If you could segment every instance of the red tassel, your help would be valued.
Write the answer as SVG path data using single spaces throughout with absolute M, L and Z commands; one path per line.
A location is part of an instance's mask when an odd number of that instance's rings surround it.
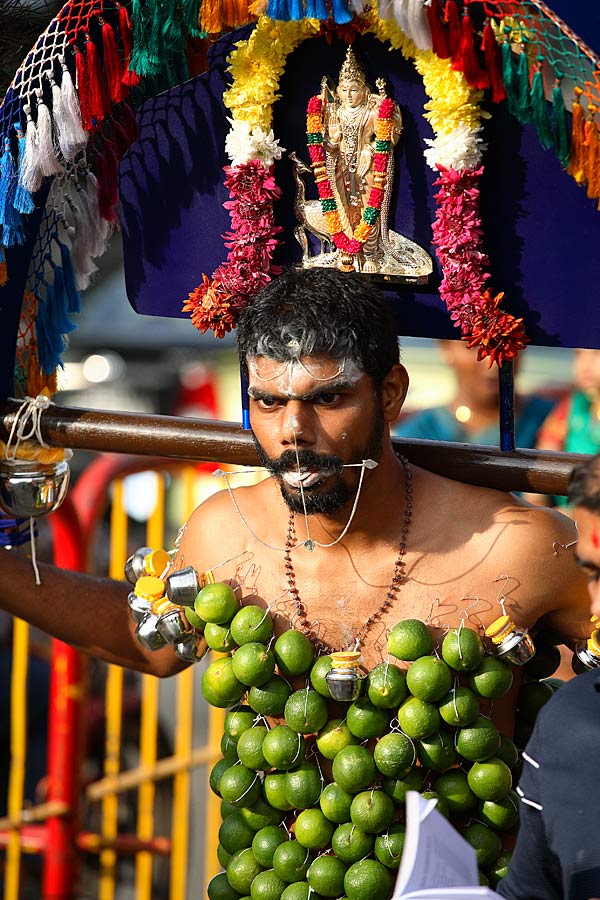
M 440 58 L 449 58 L 451 54 L 448 42 L 448 36 L 441 4 L 441 0 L 431 0 L 430 4 L 425 6 L 426 15 L 430 29 L 432 40 L 432 48 L 434 53 Z
M 501 50 L 495 36 L 489 20 L 486 20 L 483 32 L 482 47 L 486 66 L 492 91 L 492 99 L 494 103 L 498 103 L 506 99 L 506 91 L 502 75 Z
M 490 85 L 489 77 L 487 71 L 481 67 L 479 61 L 475 47 L 473 24 L 469 15 L 465 13 L 462 18 L 460 50 L 460 54 L 462 65 L 462 70 L 468 83 L 473 87 L 482 90 L 488 88 Z
M 447 0 L 445 12 L 445 20 L 447 24 L 448 41 L 448 45 L 453 62 L 453 67 L 462 70 L 462 61 L 460 56 L 461 50 L 461 27 L 458 10 L 456 5 L 455 0 Z
M 104 140 L 102 151 L 96 158 L 96 175 L 98 183 L 98 199 L 100 216 L 107 221 L 112 222 L 116 220 L 116 208 L 118 201 L 118 165 L 112 143 L 108 140 Z
M 88 35 L 86 41 L 86 63 L 88 78 L 90 106 L 90 116 L 98 122 L 101 122 L 104 117 L 110 110 L 110 102 L 108 98 L 98 52 L 95 44 Z
M 88 131 L 92 129 L 89 87 L 88 77 L 85 58 L 83 53 L 78 47 L 75 54 L 76 76 L 76 85 L 79 101 L 83 128 Z
M 113 103 L 118 103 L 122 101 L 126 93 L 121 80 L 122 74 L 122 63 L 119 54 L 113 28 L 109 22 L 104 21 L 102 25 L 102 36 L 104 68 L 108 85 L 110 97 Z
M 141 78 L 136 72 L 131 71 L 129 67 L 132 48 L 133 44 L 132 27 L 127 7 L 118 5 L 119 26 L 125 61 L 124 66 L 124 73 L 122 77 L 122 81 L 125 86 L 130 88 L 139 85 Z

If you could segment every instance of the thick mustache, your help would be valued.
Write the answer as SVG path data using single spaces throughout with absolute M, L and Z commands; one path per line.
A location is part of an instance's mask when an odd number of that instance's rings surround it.
M 339 457 L 322 454 L 307 450 L 298 450 L 297 455 L 295 450 L 288 450 L 276 459 L 270 459 L 267 467 L 272 474 L 279 475 L 287 472 L 308 471 L 316 471 L 326 474 L 339 474 L 343 468 L 343 462 Z

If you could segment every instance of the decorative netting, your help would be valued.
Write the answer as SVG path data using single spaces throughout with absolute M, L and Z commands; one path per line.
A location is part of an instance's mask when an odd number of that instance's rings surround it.
M 79 306 L 78 292 L 88 285 L 96 269 L 93 260 L 103 252 L 110 229 L 118 227 L 118 161 L 136 136 L 135 107 L 143 98 L 187 77 L 186 53 L 191 39 L 244 24 L 262 15 L 277 21 L 320 19 L 323 25 L 358 26 L 368 10 L 361 0 L 184 0 L 123 0 L 67 0 L 21 63 L 0 107 L 0 286 L 9 278 L 4 249 L 31 239 L 30 215 L 39 205 L 41 196 L 48 194 L 29 266 L 26 296 L 36 298 L 25 303 L 17 356 L 16 385 L 26 385 L 36 364 L 41 379 L 51 379 L 60 361 L 65 335 L 72 327 L 71 313 Z M 449 58 L 470 85 L 490 92 L 493 102 L 505 102 L 519 121 L 535 123 L 541 143 L 556 152 L 565 170 L 581 184 L 593 200 L 600 198 L 600 140 L 596 116 L 600 101 L 600 58 L 542 0 L 427 0 L 379 0 L 379 18 L 394 22 L 421 49 L 432 48 L 436 56 Z

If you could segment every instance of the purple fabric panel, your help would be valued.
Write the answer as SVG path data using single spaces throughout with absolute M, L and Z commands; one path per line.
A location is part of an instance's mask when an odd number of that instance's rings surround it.
M 146 314 L 180 316 L 182 302 L 204 273 L 209 275 L 227 256 L 221 236 L 229 228 L 229 218 L 221 204 L 227 199 L 223 186 L 224 144 L 228 121 L 220 100 L 225 82 L 224 61 L 240 33 L 227 36 L 216 43 L 210 72 L 147 102 L 140 111 L 141 134 L 122 164 L 121 175 L 127 289 L 134 309 Z M 525 317 L 527 330 L 535 343 L 568 346 L 600 346 L 599 315 L 595 289 L 600 277 L 600 216 L 593 201 L 563 172 L 553 152 L 541 149 L 533 126 L 522 127 L 507 115 L 504 104 L 490 109 L 494 117 L 486 122 L 485 138 L 489 143 L 483 187 L 483 209 L 487 248 L 491 258 L 494 290 L 505 291 L 505 309 Z M 411 64 L 367 34 L 356 39 L 355 46 L 372 78 L 384 73 L 403 114 L 404 134 L 396 155 L 398 183 L 394 194 L 393 227 L 431 251 L 431 222 L 435 216 L 434 173 L 424 164 L 422 139 L 433 136 L 422 112 L 426 98 L 421 80 Z M 289 59 L 281 84 L 282 99 L 274 109 L 274 127 L 282 145 L 308 160 L 305 142 L 305 107 L 310 96 L 319 91 L 322 73 L 336 79 L 346 49 L 341 41 L 305 40 Z M 390 289 L 401 334 L 436 337 L 459 336 L 437 294 L 438 266 L 430 287 L 418 290 Z M 277 220 L 284 228 L 285 243 L 276 260 L 285 265 L 300 259 L 300 249 L 293 237 L 294 187 L 289 160 L 285 156 L 277 165 L 276 177 L 285 194 L 276 209 Z M 315 196 L 314 187 L 307 188 L 308 196 Z

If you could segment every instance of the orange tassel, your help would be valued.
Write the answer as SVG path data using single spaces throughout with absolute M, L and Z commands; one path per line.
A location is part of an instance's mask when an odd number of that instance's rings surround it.
M 8 278 L 8 273 L 6 260 L 2 260 L 0 263 L 0 288 L 7 284 Z
M 213 34 L 223 31 L 223 21 L 221 13 L 222 7 L 220 0 L 203 0 L 200 9 L 200 24 L 201 30 Z
M 600 135 L 596 124 L 594 118 L 597 108 L 594 104 L 589 104 L 588 109 L 589 109 L 590 117 L 586 123 L 586 144 L 588 149 L 586 169 L 587 179 L 587 196 L 591 198 L 600 198 Z
M 266 14 L 266 12 L 268 5 L 268 0 L 253 0 L 249 5 L 249 12 L 252 16 L 259 17 Z
M 571 156 L 567 170 L 578 184 L 582 184 L 585 180 L 585 159 L 586 151 L 584 146 L 585 140 L 585 115 L 579 99 L 582 93 L 582 89 L 577 87 L 573 90 L 575 95 L 572 110 Z

